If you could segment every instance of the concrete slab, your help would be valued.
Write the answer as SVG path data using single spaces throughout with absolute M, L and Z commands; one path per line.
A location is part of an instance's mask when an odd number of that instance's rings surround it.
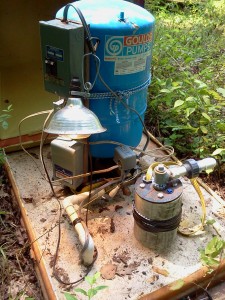
M 207 243 L 216 233 L 212 226 L 208 226 L 203 235 L 192 237 L 185 237 L 178 234 L 174 243 L 161 254 L 144 247 L 134 238 L 133 229 L 132 202 L 134 198 L 134 187 L 130 186 L 132 196 L 124 196 L 121 190 L 113 201 L 107 202 L 101 200 L 90 207 L 88 227 L 98 251 L 98 257 L 90 273 L 90 276 L 109 263 L 115 265 L 117 269 L 115 277 L 111 280 L 99 279 L 98 285 L 107 285 L 108 288 L 99 292 L 94 299 L 114 300 L 137 299 L 143 295 L 153 292 L 176 280 L 190 275 L 201 267 L 199 250 L 205 247 Z M 54 293 L 53 299 L 65 299 L 63 293 L 67 289 L 52 276 L 52 266 L 58 238 L 59 205 L 51 195 L 51 191 L 42 169 L 37 148 L 28 150 L 37 158 L 33 159 L 23 152 L 16 152 L 8 155 L 8 160 L 12 175 L 19 192 L 20 200 L 37 238 L 42 257 L 41 258 Z M 61 220 L 61 240 L 59 258 L 57 263 L 58 273 L 65 281 L 75 281 L 85 274 L 86 268 L 80 264 L 79 253 L 80 246 L 75 232 L 65 213 Z M 201 206 L 197 195 L 189 180 L 181 179 L 184 187 L 183 202 L 183 220 L 188 220 L 189 225 L 199 224 L 201 215 Z M 206 191 L 202 189 L 205 198 L 207 209 L 207 218 L 211 217 L 216 220 L 220 228 L 221 237 L 225 240 L 225 220 L 219 216 L 219 212 L 223 209 L 222 205 L 209 195 Z M 44 147 L 44 158 L 51 177 L 52 171 L 49 146 Z M 60 200 L 64 199 L 65 193 L 61 186 L 54 186 Z M 81 282 L 78 287 L 88 289 L 87 282 Z M 113 221 L 114 230 L 110 229 Z M 81 211 L 85 216 L 85 209 Z M 148 165 L 152 159 L 145 163 Z

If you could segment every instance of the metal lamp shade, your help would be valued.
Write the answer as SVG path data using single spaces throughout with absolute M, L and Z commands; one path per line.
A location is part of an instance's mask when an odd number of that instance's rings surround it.
M 70 135 L 75 136 L 72 138 L 86 138 L 92 134 L 99 133 L 106 131 L 106 129 L 102 127 L 98 118 L 93 112 L 85 107 L 84 106 L 80 98 L 69 98 L 65 107 L 56 112 L 44 130 L 47 133 L 61 135 Z

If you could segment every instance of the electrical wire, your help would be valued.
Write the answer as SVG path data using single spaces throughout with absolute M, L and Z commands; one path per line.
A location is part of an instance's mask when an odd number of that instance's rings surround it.
M 81 213 L 81 209 L 85 206 L 86 206 L 90 203 L 97 199 L 98 198 L 93 196 L 97 195 L 101 190 L 108 188 L 109 186 L 117 184 L 121 182 L 122 181 L 120 177 L 119 179 L 112 180 L 104 184 L 100 187 L 94 190 L 92 194 L 91 193 L 91 197 L 89 197 L 89 201 L 90 201 L 89 203 L 85 203 L 86 201 L 86 199 L 85 199 L 80 203 L 78 211 L 80 215 Z
M 165 159 L 171 157 L 174 153 L 174 149 L 172 146 L 166 145 L 168 146 L 163 146 L 146 151 L 143 151 L 143 150 L 136 147 L 126 145 L 122 143 L 115 141 L 107 140 L 104 140 L 100 141 L 90 142 L 90 145 L 105 144 L 112 144 L 120 146 L 126 146 L 133 150 L 140 152 L 144 155 L 151 156 L 156 158 L 160 158 Z M 155 152 L 157 151 L 163 151 L 169 153 L 166 155 L 157 155 Z M 85 144 L 85 142 L 84 141 L 80 141 L 80 142 Z
M 80 278 L 72 282 L 68 282 L 61 279 L 58 274 L 57 271 L 57 262 L 59 255 L 59 249 L 61 241 L 61 228 L 62 208 L 61 203 L 54 190 L 53 185 L 51 180 L 44 160 L 43 153 L 43 147 L 45 139 L 49 136 L 48 135 L 47 133 L 45 137 L 44 129 L 47 122 L 50 116 L 50 114 L 49 114 L 44 123 L 41 137 L 40 148 L 40 156 L 43 167 L 49 183 L 53 196 L 56 200 L 58 202 L 59 208 L 58 230 L 58 237 L 57 242 L 54 259 L 53 262 L 53 275 L 59 283 L 66 285 L 72 285 L 77 284 L 85 279 L 85 278 L 89 273 L 91 270 L 93 265 L 97 258 L 97 251 L 96 249 L 96 254 L 91 265 L 87 267 L 87 269 L 84 275 Z M 82 223 L 86 233 L 86 238 L 84 246 L 81 252 L 85 251 L 85 248 L 88 243 L 88 232 L 86 227 L 84 223 Z
M 59 254 L 59 249 L 61 241 L 61 220 L 60 222 L 62 215 L 62 207 L 60 202 L 55 192 L 51 181 L 43 158 L 43 151 L 40 150 L 40 151 L 42 158 L 43 166 L 47 177 L 54 197 L 57 201 L 59 205 L 59 212 L 58 231 L 58 237 L 57 242 L 54 259 L 53 262 L 53 275 L 56 279 L 56 280 L 62 284 L 67 285 L 72 285 L 77 284 L 85 279 L 85 278 L 89 273 L 91 270 L 93 265 L 97 258 L 97 256 L 96 254 L 91 265 L 87 267 L 87 269 L 84 275 L 80 278 L 79 279 L 72 282 L 68 282 L 63 280 L 58 276 L 57 271 L 57 267 L 56 267 Z M 82 252 L 86 249 L 85 248 L 86 243 L 88 243 L 87 235 L 87 231 L 86 227 L 84 223 L 82 223 L 86 232 L 86 239 L 85 244 L 81 252 Z
M 89 92 L 94 86 L 98 77 L 100 70 L 100 66 L 101 62 L 99 58 L 99 57 L 94 54 L 90 53 L 88 53 L 83 55 L 82 64 L 82 81 L 84 89 L 88 91 Z M 87 87 L 86 84 L 88 83 L 84 83 L 84 61 L 85 57 L 89 56 L 91 55 L 95 57 L 96 57 L 98 64 L 96 64 L 96 73 L 95 77 L 93 81 L 93 83 L 91 83 L 91 87 Z
M 87 177 L 92 175 L 104 173 L 110 172 L 114 170 L 120 168 L 118 167 L 120 166 L 116 165 L 111 167 L 110 168 L 98 170 L 82 174 L 71 176 L 65 177 L 58 179 L 52 181 L 52 183 L 56 183 L 58 182 L 65 181 L 67 179 L 75 179 Z
M 19 142 L 20 146 L 25 153 L 32 159 L 36 166 L 42 176 L 45 181 L 46 179 L 39 167 L 39 165 L 38 165 L 36 160 L 34 159 L 33 155 L 28 152 L 23 145 L 22 139 L 21 126 L 24 121 L 32 117 L 39 116 L 37 115 L 49 114 L 49 115 L 54 111 L 52 110 L 48 110 L 44 111 L 41 111 L 27 116 L 20 121 L 18 125 L 19 137 Z

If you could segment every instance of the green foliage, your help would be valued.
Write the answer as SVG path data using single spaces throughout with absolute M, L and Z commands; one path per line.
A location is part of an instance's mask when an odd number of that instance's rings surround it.
M 12 110 L 12 105 L 9 105 L 7 108 L 7 109 L 2 110 L 2 114 L 0 116 L 0 125 L 3 129 L 7 129 L 8 127 L 8 122 L 7 120 L 12 116 L 9 114 Z M 3 164 L 5 160 L 5 156 L 4 152 L 2 148 L 0 148 L 0 165 L 2 165 Z
M 0 125 L 3 129 L 7 129 L 8 127 L 8 122 L 7 120 L 12 116 L 9 114 L 12 110 L 12 105 L 10 105 L 7 107 L 8 108 L 1 111 L 3 112 L 0 116 Z
M 165 136 L 164 141 L 167 144 L 174 146 L 178 152 L 184 155 L 191 155 L 193 153 L 199 157 L 204 157 L 211 154 L 216 149 L 221 149 L 221 151 L 215 151 L 214 155 L 223 155 L 222 149 L 219 147 L 224 143 L 225 135 L 225 121 L 221 119 L 221 112 L 225 106 L 225 99 L 216 91 L 209 88 L 208 85 L 199 80 L 191 78 L 182 82 L 174 82 L 170 79 L 164 80 L 157 79 L 154 84 L 154 87 L 157 86 L 158 94 L 151 102 L 151 108 L 155 111 L 157 111 L 159 123 L 159 131 Z
M 156 136 L 162 138 L 165 144 L 173 145 L 178 155 L 184 156 L 193 156 L 201 157 L 213 154 L 221 161 L 225 161 L 225 87 L 224 83 L 225 67 L 224 61 L 225 51 L 225 28 L 223 12 L 225 8 L 225 3 L 221 0 L 198 1 L 194 0 L 186 1 L 169 0 L 171 1 L 146 0 L 146 8 L 150 10 L 156 18 L 155 39 L 153 51 L 152 73 L 153 77 L 149 92 L 149 101 L 146 122 Z
M 85 280 L 90 286 L 90 290 L 89 288 L 86 292 L 84 289 L 78 288 L 74 289 L 74 291 L 75 293 L 71 294 L 72 293 L 65 292 L 64 295 L 66 299 L 67 300 L 78 300 L 76 293 L 82 294 L 86 296 L 88 300 L 93 298 L 99 291 L 104 289 L 108 287 L 106 286 L 93 286 L 96 284 L 97 280 L 100 276 L 100 272 L 98 272 L 93 275 L 94 276 L 87 276 L 86 275 Z
M 202 264 L 208 267 L 210 271 L 214 268 L 218 267 L 223 253 L 225 248 L 225 241 L 221 239 L 220 240 L 218 236 L 216 236 L 207 244 L 205 249 L 200 251 L 201 259 Z

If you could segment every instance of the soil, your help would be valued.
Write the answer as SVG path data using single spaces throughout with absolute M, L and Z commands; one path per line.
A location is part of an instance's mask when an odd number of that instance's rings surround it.
M 40 286 L 35 273 L 34 264 L 30 254 L 30 248 L 25 229 L 22 223 L 21 216 L 18 206 L 13 194 L 10 183 L 7 178 L 4 169 L 0 166 L 0 229 L 1 227 L 0 236 L 0 300 L 25 300 L 26 298 L 38 300 L 44 300 Z
M 0 167 L 0 221 L 1 225 L 0 240 L 0 299 L 3 300 L 16 300 L 14 299 L 23 300 L 27 299 L 44 300 L 40 286 L 35 273 L 34 263 L 31 257 L 29 242 L 21 219 L 21 215 L 10 184 L 6 176 L 4 169 Z M 225 190 L 224 177 L 220 176 L 218 172 L 202 178 L 206 183 L 224 199 L 225 199 Z M 197 299 L 190 296 L 182 299 Z
M 225 200 L 225 168 L 224 171 L 221 167 L 221 169 L 217 170 L 216 171 L 212 173 L 207 176 L 206 175 L 202 176 L 203 181 L 214 191 L 224 200 Z

